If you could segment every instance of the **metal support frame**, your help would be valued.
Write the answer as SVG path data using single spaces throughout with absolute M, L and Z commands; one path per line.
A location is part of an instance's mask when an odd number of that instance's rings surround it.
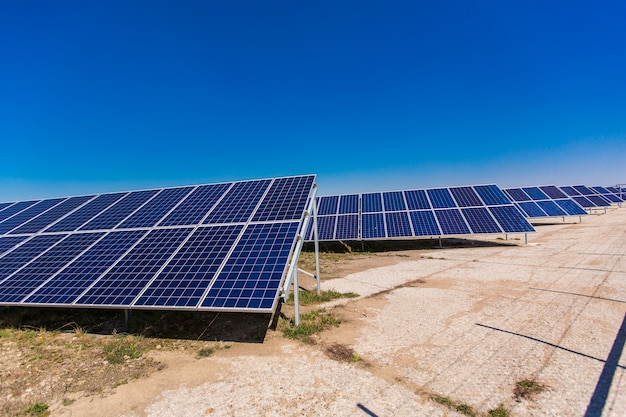
M 315 239 L 315 247 L 316 269 L 315 275 L 299 270 L 302 272 L 315 277 L 317 285 L 317 292 L 320 293 L 319 243 L 318 243 L 317 220 L 317 205 L 316 200 L 317 186 L 315 183 L 311 193 L 309 207 L 305 210 L 304 219 L 299 235 L 296 238 L 296 244 L 288 269 L 285 281 L 283 285 L 282 296 L 284 302 L 288 299 L 291 286 L 293 283 L 294 297 L 294 319 L 296 327 L 300 325 L 300 314 L 298 268 L 298 263 L 305 237 L 304 236 L 308 228 L 309 222 L 313 220 L 313 232 Z
M 130 309 L 126 309 L 124 310 L 125 318 L 125 323 L 127 329 L 129 324 L 129 323 L 132 318 L 132 312 Z

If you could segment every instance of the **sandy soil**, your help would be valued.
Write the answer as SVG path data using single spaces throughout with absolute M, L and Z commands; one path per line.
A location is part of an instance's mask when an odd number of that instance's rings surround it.
M 105 396 L 82 397 L 69 406 L 51 403 L 51 416 L 310 416 L 453 416 L 462 414 L 433 400 L 434 396 L 470 406 L 479 415 L 502 405 L 514 416 L 626 416 L 626 358 L 622 356 L 626 334 L 626 209 L 616 209 L 602 215 L 586 216 L 580 225 L 572 221 L 539 224 L 537 234 L 530 235 L 528 246 L 521 240 L 482 239 L 462 247 L 349 256 L 333 269 L 332 262 L 324 266 L 333 278 L 324 280 L 322 287 L 359 293 L 360 298 L 330 303 L 326 306 L 344 321 L 339 327 L 316 335 L 313 345 L 287 340 L 277 331 L 268 331 L 261 344 L 229 342 L 230 349 L 220 350 L 208 358 L 198 359 L 187 351 L 152 351 L 149 355 L 165 365 L 164 369 L 116 388 Z M 534 381 L 545 389 L 529 398 L 514 398 L 515 383 L 525 379 Z M 353 350 L 361 360 L 348 362 L 329 355 L 330 346 L 343 346 Z M 302 278 L 301 284 L 310 288 L 314 283 Z

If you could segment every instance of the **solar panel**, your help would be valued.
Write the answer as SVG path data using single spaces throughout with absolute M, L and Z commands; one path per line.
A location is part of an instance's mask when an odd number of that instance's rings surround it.
M 349 214 L 345 215 L 341 215 L 337 216 L 337 222 L 336 227 L 335 240 L 357 240 L 359 237 L 359 218 L 358 214 Z
M 83 204 L 94 197 L 93 195 L 91 196 L 82 196 L 69 198 L 51 209 L 27 222 L 9 233 L 13 234 L 34 233 L 39 231 L 60 218 Z
M 535 230 L 533 228 L 515 207 L 511 205 L 512 206 L 497 206 L 489 207 L 489 211 L 491 212 L 502 228 L 507 233 L 531 232 Z
M 336 214 L 338 209 L 339 196 L 328 196 L 326 197 L 319 197 L 318 202 L 318 215 L 327 215 Z
M 387 229 L 387 236 L 391 238 L 396 237 L 408 237 L 413 236 L 407 212 L 402 211 L 398 212 L 389 212 L 385 213 Z
M 594 208 L 597 206 L 596 205 L 585 197 L 583 196 L 577 195 L 579 196 L 571 196 L 572 200 L 573 200 L 577 203 L 584 208 Z
M 351 195 L 344 195 L 340 196 L 339 214 L 359 214 L 359 194 L 353 194 Z
M 215 310 L 269 312 L 275 307 L 286 272 L 295 255 L 297 236 L 314 193 L 314 175 L 141 191 L 1 204 L 1 212 L 7 215 L 0 224 L 14 235 L 0 236 L 0 305 L 98 307 Z M 358 231 L 358 194 L 345 200 L 345 210 L 354 210 L 355 200 L 357 213 L 342 216 L 338 233 L 348 235 Z
M 57 199 L 53 199 L 43 200 L 16 214 L 0 223 L 0 235 L 8 232 L 25 223 L 48 210 L 65 199 L 59 198 Z
M 583 215 L 587 214 L 579 205 L 566 194 L 555 186 L 550 185 L 548 186 L 529 187 L 517 188 L 511 188 L 503 190 L 515 200 L 515 204 L 527 218 L 556 217 L 575 215 Z M 565 204 L 560 204 L 556 201 L 569 201 Z
M 457 206 L 448 189 L 441 188 L 439 189 L 428 189 L 427 192 L 433 208 L 452 208 Z
M 437 218 L 443 235 L 460 235 L 471 234 L 470 230 L 464 220 L 459 209 L 447 209 L 443 210 L 435 210 L 435 214 Z
M 319 240 L 344 240 L 357 238 L 364 239 L 377 239 L 430 236 L 503 233 L 504 230 L 516 230 L 516 223 L 507 218 L 508 227 L 502 227 L 499 222 L 486 208 L 493 206 L 506 206 L 518 211 L 504 193 L 495 184 L 457 187 L 395 191 L 378 193 L 366 193 L 361 195 L 362 212 L 359 221 L 337 218 L 336 214 L 318 215 Z M 341 206 L 342 196 L 327 196 L 319 198 L 321 202 L 330 201 L 335 202 L 338 198 Z M 524 218 L 520 233 L 533 230 L 531 226 Z M 308 241 L 313 240 L 312 228 L 305 235 Z M 534 203 L 530 203 L 543 216 L 547 215 Z M 452 211 L 434 212 L 441 206 Z M 334 224 L 330 217 L 338 219 Z M 524 193 L 524 199 L 531 199 Z M 359 195 L 353 195 L 355 202 Z M 344 226 L 343 221 L 351 223 Z M 322 213 L 330 213 L 327 209 Z M 355 230 L 360 226 L 360 231 Z M 518 212 L 518 216 L 524 217 Z
M 438 225 L 434 215 L 433 211 L 430 210 L 426 211 L 413 211 L 409 212 L 411 219 L 415 236 L 441 236 L 442 233 Z
M 593 190 L 588 187 L 581 185 L 576 185 L 574 186 L 561 186 L 560 188 L 569 195 L 579 204 L 583 207 L 588 208 L 608 207 L 612 205 L 611 201 L 606 198 L 596 191 Z

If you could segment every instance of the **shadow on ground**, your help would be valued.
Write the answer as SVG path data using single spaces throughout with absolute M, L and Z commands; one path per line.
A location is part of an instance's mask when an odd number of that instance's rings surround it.
M 319 248 L 321 252 L 334 253 L 367 252 L 374 253 L 413 250 L 422 250 L 454 248 L 488 247 L 511 246 L 516 246 L 523 240 L 516 236 L 506 240 L 503 238 L 497 238 L 497 241 L 489 241 L 455 238 L 441 238 L 404 240 L 360 241 L 347 241 L 319 242 Z M 303 252 L 314 252 L 315 248 L 313 242 L 308 242 L 303 245 Z
M 272 314 L 158 311 L 133 310 L 127 323 L 125 311 L 115 310 L 43 308 L 12 307 L 3 309 L 0 319 L 0 328 L 31 329 L 41 329 L 49 331 L 71 332 L 80 331 L 91 334 L 106 335 L 121 333 L 127 333 L 153 338 L 260 343 L 264 341 L 271 320 Z

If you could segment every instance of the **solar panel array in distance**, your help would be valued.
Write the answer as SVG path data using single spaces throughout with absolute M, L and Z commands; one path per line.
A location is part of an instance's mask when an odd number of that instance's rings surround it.
M 0 305 L 206 310 L 223 311 L 271 312 L 275 307 L 314 186 L 315 175 L 301 176 L 214 184 L 0 204 Z
M 566 194 L 554 185 L 540 186 L 502 189 L 511 199 L 514 203 L 527 218 L 557 217 L 586 215 L 587 213 L 583 208 Z
M 496 185 L 477 185 L 471 186 L 425 189 L 319 197 L 318 202 L 318 238 L 323 241 L 344 240 L 410 238 L 410 237 L 534 232 L 534 228 Z M 347 227 L 339 212 L 338 208 L 343 200 L 350 200 L 353 217 Z M 311 228 L 306 235 L 308 241 L 315 239 Z

